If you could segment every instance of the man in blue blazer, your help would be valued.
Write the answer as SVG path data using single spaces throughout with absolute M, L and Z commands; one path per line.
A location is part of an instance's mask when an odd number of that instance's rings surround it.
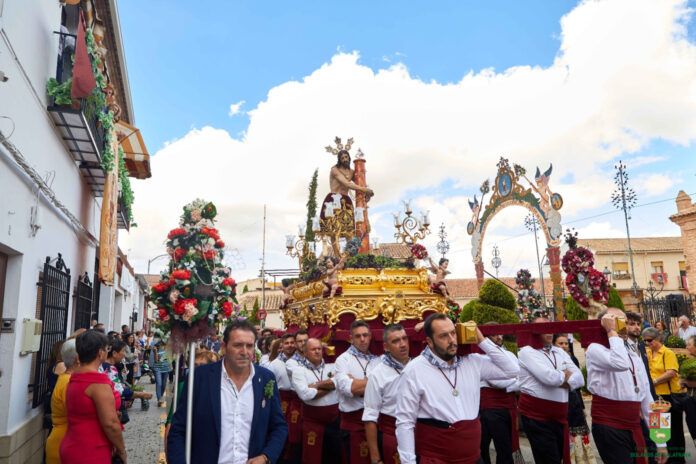
M 282 411 L 274 375 L 269 370 L 252 364 L 255 355 L 256 329 L 245 320 L 235 320 L 228 325 L 224 332 L 223 342 L 225 353 L 222 361 L 196 368 L 194 379 L 191 464 L 259 464 L 276 463 L 282 452 L 288 433 L 287 425 Z M 167 441 L 167 457 L 169 464 L 186 464 L 185 449 L 187 402 L 187 389 L 183 388 Z

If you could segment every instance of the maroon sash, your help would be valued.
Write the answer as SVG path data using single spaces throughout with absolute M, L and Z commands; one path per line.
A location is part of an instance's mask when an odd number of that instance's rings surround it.
M 563 443 L 563 460 L 564 464 L 570 464 L 569 430 L 567 416 L 568 418 L 568 403 L 546 400 L 522 393 L 521 392 L 518 405 L 520 413 L 525 416 L 531 419 L 544 422 L 549 421 L 560 423 L 563 427 L 563 434 L 564 438 Z
M 478 418 L 471 420 L 459 421 L 445 428 L 424 423 L 419 420 L 416 425 L 415 432 L 416 452 L 420 464 L 475 464 L 479 461 L 480 455 L 481 426 Z
M 630 431 L 636 446 L 636 456 L 635 461 L 640 464 L 647 464 L 647 460 L 645 456 L 646 445 L 642 431 L 640 413 L 641 402 L 635 402 L 611 400 L 597 395 L 593 395 L 591 412 L 592 422 L 621 430 Z
M 351 412 L 340 412 L 340 426 L 341 430 L 348 431 L 350 438 L 350 459 L 348 464 L 366 464 L 370 462 L 369 455 L 369 449 L 367 443 L 364 426 L 362 419 L 363 409 Z
M 517 419 L 517 403 L 515 393 L 509 393 L 502 389 L 494 388 L 484 387 L 480 389 L 480 410 L 491 409 L 508 409 L 511 419 L 511 433 L 512 451 L 514 452 L 520 449 Z
M 322 456 L 323 440 L 326 426 L 338 418 L 339 412 L 337 404 L 326 406 L 313 406 L 302 403 L 302 416 L 303 420 L 302 427 L 302 464 L 312 464 L 322 462 Z
M 378 420 L 378 425 L 379 429 L 382 433 L 382 456 L 384 464 L 399 464 L 400 462 L 398 455 L 398 450 L 395 432 L 396 431 L 395 418 L 389 415 L 380 414 Z
M 281 407 L 284 413 L 288 427 L 288 443 L 293 444 L 299 444 L 302 439 L 302 430 L 300 422 L 301 408 L 302 403 L 296 393 L 291 390 L 279 390 L 281 402 Z

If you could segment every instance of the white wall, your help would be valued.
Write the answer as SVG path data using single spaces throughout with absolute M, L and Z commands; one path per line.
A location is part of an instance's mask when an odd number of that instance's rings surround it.
M 49 172 L 56 172 L 52 187 L 58 199 L 98 238 L 99 205 L 82 179 L 73 160 L 52 124 L 46 109 L 45 82 L 54 75 L 56 66 L 57 35 L 52 32 L 60 29 L 60 5 L 56 0 L 27 1 L 21 0 L 5 0 L 2 5 L 0 24 L 0 68 L 9 78 L 8 82 L 0 84 L 0 116 L 11 117 L 15 127 L 5 119 L 0 119 L 0 129 L 7 135 L 12 134 L 10 140 L 23 154 L 31 166 L 44 177 Z M 34 381 L 30 377 L 32 356 L 19 356 L 21 319 L 34 317 L 36 304 L 36 284 L 46 256 L 55 257 L 59 251 L 71 271 L 73 289 L 79 275 L 87 271 L 92 278 L 95 259 L 95 247 L 79 237 L 60 215 L 45 201 L 40 202 L 41 229 L 35 237 L 30 236 L 30 208 L 36 199 L 33 189 L 8 160 L 8 153 L 0 146 L 0 248 L 11 256 L 8 268 L 3 317 L 17 319 L 15 333 L 0 335 L 0 436 L 10 434 L 39 412 L 40 408 L 32 409 L 27 386 Z M 74 307 L 71 290 L 68 321 L 72 321 Z

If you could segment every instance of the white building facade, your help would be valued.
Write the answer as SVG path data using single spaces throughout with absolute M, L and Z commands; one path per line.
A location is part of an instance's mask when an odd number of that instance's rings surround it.
M 142 313 L 144 294 L 130 266 L 122 265 L 111 286 L 99 283 L 98 263 L 104 172 L 99 163 L 104 142 L 93 129 L 99 128 L 99 120 L 89 113 L 81 100 L 59 108 L 55 100 L 47 95 L 47 81 L 69 71 L 61 68 L 61 52 L 67 54 L 74 52 L 77 19 L 83 11 L 87 26 L 108 31 L 109 39 L 103 44 L 107 48 L 109 83 L 116 89 L 113 104 L 119 106 L 123 123 L 134 124 L 115 0 L 89 0 L 72 7 L 56 1 L 0 0 L 0 172 L 0 315 L 3 321 L 0 336 L 0 462 L 42 462 L 46 431 L 43 427 L 43 406 L 47 388 L 44 375 L 47 370 L 47 357 L 54 342 L 68 337 L 76 328 L 89 327 L 90 319 L 98 319 L 110 329 L 127 323 L 137 329 L 143 318 L 132 321 L 134 311 Z M 35 336 L 23 336 L 26 320 L 42 320 L 43 324 Z M 120 204 L 120 233 L 125 233 L 129 222 L 125 206 Z M 40 350 L 25 351 L 32 339 L 39 342 Z M 138 175 L 131 159 L 128 166 L 129 176 Z M 149 174 L 149 164 L 137 166 Z M 86 158 L 91 153 L 97 163 Z

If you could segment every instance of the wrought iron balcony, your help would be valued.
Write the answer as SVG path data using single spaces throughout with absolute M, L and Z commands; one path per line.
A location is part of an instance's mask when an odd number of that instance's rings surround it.
M 105 174 L 101 166 L 101 162 L 104 145 L 104 130 L 99 121 L 99 114 L 107 110 L 104 108 L 97 108 L 95 98 L 86 98 L 73 101 L 71 105 L 57 104 L 53 98 L 47 109 L 58 129 L 62 138 L 73 157 L 87 182 L 96 196 L 101 197 L 103 193 L 105 178 Z M 58 61 L 56 75 L 56 79 L 60 85 L 72 77 L 72 57 L 76 35 L 62 32 L 55 32 L 60 36 Z

